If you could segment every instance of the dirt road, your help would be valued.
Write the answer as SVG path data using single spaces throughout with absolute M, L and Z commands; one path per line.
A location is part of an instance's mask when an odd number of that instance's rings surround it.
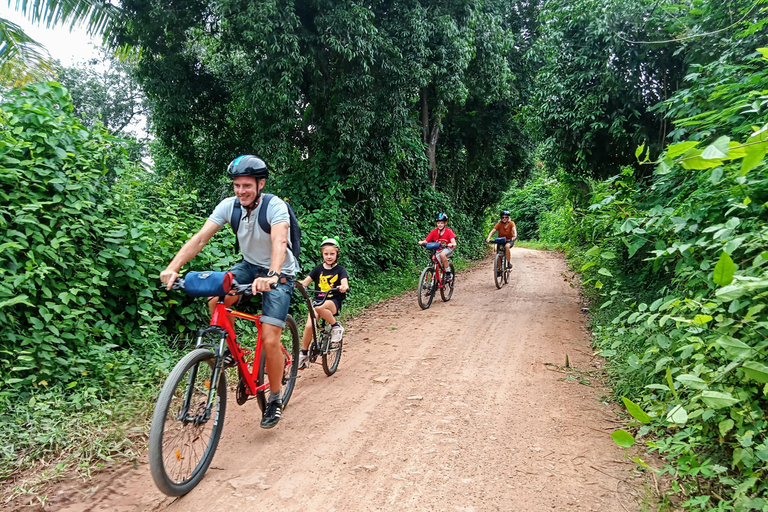
M 45 510 L 86 511 L 323 511 L 609 511 L 638 510 L 636 495 L 643 482 L 610 437 L 616 415 L 600 398 L 605 393 L 592 378 L 590 386 L 575 372 L 570 377 L 545 363 L 564 364 L 566 353 L 575 369 L 593 372 L 599 362 L 592 359 L 579 296 L 560 275 L 568 269 L 557 254 L 514 248 L 512 282 L 498 291 L 493 284 L 490 260 L 459 274 L 453 299 L 446 304 L 437 297 L 430 310 L 420 311 L 414 292 L 379 305 L 346 325 L 345 350 L 337 375 L 327 378 L 319 363 L 304 371 L 279 425 L 271 430 L 259 429 L 260 410 L 254 401 L 238 408 L 231 393 L 223 435 L 212 465 L 201 484 L 184 498 L 168 499 L 155 489 L 146 464 L 122 472 L 88 496 L 71 489 L 51 498 Z

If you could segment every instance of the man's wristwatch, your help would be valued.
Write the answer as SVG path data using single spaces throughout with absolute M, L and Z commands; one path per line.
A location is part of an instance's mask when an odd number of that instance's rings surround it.
M 279 276 L 279 273 L 273 270 L 269 270 L 267 273 L 266 277 L 269 278 L 276 276 Z

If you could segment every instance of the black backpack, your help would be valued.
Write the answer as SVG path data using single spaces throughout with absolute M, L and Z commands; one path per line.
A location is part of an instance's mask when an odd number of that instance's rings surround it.
M 289 203 L 285 202 L 289 213 L 290 221 L 290 231 L 289 248 L 294 256 L 298 265 L 301 248 L 301 230 L 296 216 Z M 258 217 L 258 223 L 261 229 L 267 234 L 271 234 L 271 227 L 266 218 L 268 204 L 274 196 L 273 194 L 264 193 L 261 200 L 262 202 Z M 235 235 L 235 248 L 238 253 L 240 249 L 237 234 L 241 218 L 241 212 L 242 210 L 240 201 L 236 198 L 234 204 L 230 224 Z

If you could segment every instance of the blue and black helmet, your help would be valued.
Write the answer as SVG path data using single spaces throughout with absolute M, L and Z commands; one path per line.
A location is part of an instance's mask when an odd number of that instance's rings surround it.
M 447 222 L 448 221 L 448 217 L 447 214 L 441 212 L 436 215 L 436 217 L 435 221 L 443 221 Z
M 510 217 L 510 211 L 508 210 L 502 210 L 500 216 L 502 218 L 506 216 L 506 217 Z
M 241 155 L 232 161 L 228 167 L 227 172 L 230 178 L 232 179 L 243 176 L 250 176 L 257 179 L 268 178 L 269 171 L 267 165 L 260 157 L 252 155 Z

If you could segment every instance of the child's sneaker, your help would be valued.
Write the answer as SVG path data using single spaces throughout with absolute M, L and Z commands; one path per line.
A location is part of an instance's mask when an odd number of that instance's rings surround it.
M 331 342 L 335 343 L 341 341 L 343 337 L 344 329 L 341 325 L 341 324 L 338 323 L 332 327 L 331 334 Z
M 299 357 L 298 368 L 301 369 L 306 369 L 308 366 L 308 355 L 306 354 L 300 354 Z

